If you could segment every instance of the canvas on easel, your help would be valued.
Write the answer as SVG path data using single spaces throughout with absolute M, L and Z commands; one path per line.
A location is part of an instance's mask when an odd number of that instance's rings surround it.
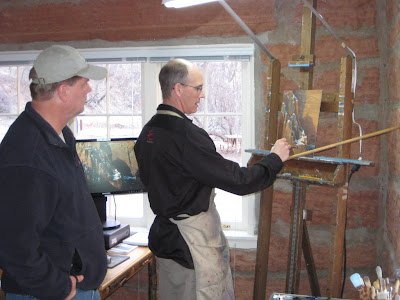
M 317 131 L 322 95 L 322 90 L 293 90 L 283 92 L 283 100 L 280 113 L 280 117 L 278 127 L 278 138 L 285 137 L 289 143 L 293 146 L 292 151 L 295 154 L 314 149 L 316 144 Z

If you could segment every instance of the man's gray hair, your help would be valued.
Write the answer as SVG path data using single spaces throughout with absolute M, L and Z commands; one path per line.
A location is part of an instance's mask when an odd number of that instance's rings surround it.
M 192 66 L 192 63 L 184 59 L 174 59 L 169 61 L 166 65 L 163 66 L 159 74 L 159 80 L 161 88 L 162 94 L 162 99 L 169 99 L 172 91 L 176 83 L 185 83 L 189 72 L 188 68 Z

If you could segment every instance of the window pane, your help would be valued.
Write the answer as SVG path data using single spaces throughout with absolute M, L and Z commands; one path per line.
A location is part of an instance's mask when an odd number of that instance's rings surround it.
M 16 114 L 18 113 L 17 108 L 17 67 L 0 67 L 0 113 L 11 113 Z
M 29 88 L 30 82 L 29 77 L 29 73 L 32 67 L 33 66 L 21 66 L 20 68 L 19 66 L 20 74 L 20 87 L 21 85 L 20 98 L 21 102 L 20 109 L 24 111 L 25 106 L 28 101 L 31 101 L 31 96 Z
M 122 114 L 120 113 L 128 114 L 133 112 L 137 113 L 141 112 L 141 63 L 133 63 L 131 64 L 111 64 L 108 69 L 109 73 L 109 88 L 110 108 L 110 112 L 114 114 Z
M 208 127 L 206 130 L 214 141 L 218 152 L 223 156 L 228 159 L 235 161 L 241 165 L 242 159 L 242 134 L 241 136 L 242 128 L 242 118 L 238 116 L 226 116 L 222 117 L 208 117 Z
M 88 95 L 87 98 L 84 111 L 85 114 L 97 114 L 106 113 L 106 79 L 102 79 L 104 80 L 91 80 L 90 79 L 89 84 L 92 90 Z M 106 65 L 102 64 L 98 64 L 98 66 L 106 67 Z
M 4 136 L 7 132 L 9 128 L 16 118 L 17 117 L 5 116 L 0 116 L 0 142 L 1 142 Z
M 221 218 L 222 222 L 233 222 L 235 223 L 242 222 L 242 197 L 216 188 L 216 196 L 215 200 L 216 206 Z
M 77 116 L 75 120 L 76 129 L 76 133 L 75 135 L 77 139 L 92 139 L 107 138 L 107 119 L 108 118 L 104 117 Z
M 112 116 L 114 117 L 110 117 L 110 136 L 114 138 L 123 137 L 138 137 L 140 133 L 142 126 L 142 118 L 139 116 Z
M 206 69 L 207 63 L 203 62 L 192 62 L 198 67 L 199 67 L 202 72 L 204 79 L 203 91 L 205 94 L 207 98 L 208 96 L 206 95 L 207 91 L 207 84 L 206 73 Z M 206 99 L 201 99 L 201 100 L 198 105 L 197 112 L 197 114 L 202 113 L 204 113 L 205 107 Z M 199 125 L 195 123 L 198 126 L 203 128 L 203 126 L 199 126 Z
M 119 217 L 120 218 L 143 218 L 143 195 L 139 193 L 135 194 L 113 195 L 107 197 L 107 216 L 113 218 L 114 218 L 116 212 L 117 221 Z M 114 200 L 115 198 L 116 208 L 114 205 Z
M 241 63 L 234 61 L 224 61 L 222 62 L 209 62 L 207 68 L 207 73 L 206 75 L 208 79 L 207 84 L 207 106 L 208 112 L 213 113 L 225 112 L 240 113 L 242 112 L 242 106 L 241 91 L 242 87 L 241 68 Z

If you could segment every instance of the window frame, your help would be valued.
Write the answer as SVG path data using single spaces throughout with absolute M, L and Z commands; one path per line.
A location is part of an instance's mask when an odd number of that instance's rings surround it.
M 163 64 L 172 58 L 183 57 L 190 60 L 197 59 L 214 59 L 230 57 L 239 58 L 246 55 L 249 59 L 247 63 L 242 64 L 242 73 L 245 72 L 247 76 L 242 76 L 243 121 L 242 119 L 242 165 L 245 167 L 251 156 L 245 149 L 253 149 L 255 145 L 255 98 L 254 75 L 254 44 L 225 44 L 221 45 L 201 45 L 146 47 L 108 48 L 96 48 L 78 49 L 89 62 L 96 63 L 126 62 L 133 61 L 143 62 L 142 67 L 142 125 L 146 124 L 154 114 L 158 105 L 162 102 L 161 92 L 158 80 L 158 74 Z M 233 237 L 244 237 L 244 244 L 246 248 L 253 248 L 254 244 L 257 221 L 256 210 L 256 194 L 243 196 L 242 206 L 243 226 L 237 227 L 232 223 L 222 224 L 230 226 L 230 230 L 225 231 L 231 243 Z M 6 51 L 0 53 L 0 66 L 32 65 L 40 51 Z M 136 224 L 140 227 L 150 228 L 154 218 L 148 202 L 147 192 L 143 196 L 143 208 L 144 218 Z M 75 119 L 69 125 L 75 133 Z M 109 212 L 113 212 L 114 208 L 110 205 L 115 201 L 109 201 Z M 122 222 L 126 222 L 130 220 L 117 218 Z M 237 246 L 238 240 L 233 242 Z

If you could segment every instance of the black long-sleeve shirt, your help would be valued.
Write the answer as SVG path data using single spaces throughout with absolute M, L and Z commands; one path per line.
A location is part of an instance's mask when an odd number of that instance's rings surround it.
M 157 216 L 150 231 L 149 246 L 158 257 L 171 258 L 186 267 L 193 268 L 186 244 L 180 234 L 177 226 L 168 220 L 181 214 L 195 215 L 208 210 L 210 196 L 212 189 L 216 187 L 235 194 L 244 195 L 259 191 L 266 188 L 274 182 L 276 175 L 282 168 L 282 162 L 278 155 L 272 153 L 250 167 L 241 167 L 235 162 L 223 158 L 216 150 L 214 143 L 205 131 L 197 126 L 181 112 L 172 106 L 162 104 L 158 107 L 159 111 L 172 111 L 181 117 L 165 114 L 156 114 L 144 127 L 135 146 L 135 151 L 138 162 L 140 177 L 147 189 L 151 208 Z
M 30 295 L 40 299 L 64 299 L 71 291 L 72 284 L 69 274 L 84 275 L 84 280 L 76 285 L 83 290 L 96 289 L 101 283 L 107 271 L 107 265 L 102 226 L 84 177 L 83 170 L 75 149 L 75 139 L 68 126 L 63 129 L 65 144 L 53 128 L 33 109 L 29 101 L 24 110 L 9 129 L 0 146 L 0 235 L 1 239 L 0 256 L 0 268 L 4 271 L 2 277 L 2 288 L 5 292 Z

